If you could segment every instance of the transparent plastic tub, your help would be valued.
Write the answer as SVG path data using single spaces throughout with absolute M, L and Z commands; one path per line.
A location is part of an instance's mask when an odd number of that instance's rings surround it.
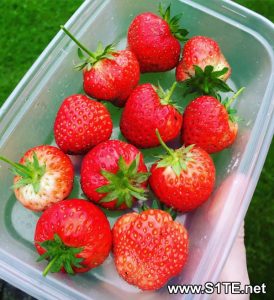
M 272 138 L 274 125 L 273 118 L 273 86 L 274 62 L 273 53 L 274 27 L 270 21 L 232 2 L 216 0 L 206 1 L 199 0 L 189 1 L 173 0 L 172 5 L 173 12 L 184 12 L 183 25 L 190 30 L 191 35 L 200 34 L 210 36 L 218 41 L 233 70 L 231 84 L 235 87 L 245 86 L 246 90 L 236 104 L 239 114 L 243 120 L 240 124 L 239 134 L 236 142 L 231 148 L 213 156 L 217 169 L 217 180 L 215 192 L 207 203 L 195 211 L 179 218 L 188 228 L 190 236 L 190 256 L 183 272 L 171 282 L 176 283 L 203 283 L 207 281 L 217 281 L 249 204 L 257 182 Z M 0 277 L 39 299 L 139 299 L 166 299 L 170 297 L 165 288 L 157 292 L 142 292 L 127 284 L 117 275 L 111 257 L 100 267 L 88 273 L 76 276 L 68 276 L 64 274 L 50 274 L 45 279 L 42 275 L 43 263 L 36 263 L 37 254 L 32 244 L 35 225 L 39 215 L 25 209 L 15 199 L 10 188 L 12 177 L 7 166 L 2 165 L 0 172 Z M 29 148 L 39 144 L 53 143 L 53 120 L 62 100 L 68 95 L 82 91 L 82 73 L 73 71 L 72 62 L 76 57 L 76 47 L 63 32 L 59 32 L 21 81 L 5 103 L 0 112 L 0 154 L 16 160 Z M 127 27 L 136 14 L 146 11 L 157 12 L 157 1 L 151 0 L 96 0 L 84 2 L 65 26 L 93 50 L 100 39 L 105 45 L 115 40 L 121 40 L 120 47 L 124 46 Z M 167 88 L 174 79 L 174 71 L 163 74 L 146 74 L 141 81 L 161 82 Z M 112 137 L 117 139 L 120 110 L 110 106 L 116 128 Z M 79 186 L 78 175 L 73 195 L 82 196 Z M 152 161 L 151 151 L 144 151 L 148 163 Z M 184 299 L 206 297 L 205 295 L 189 295 Z M 108 215 L 112 223 L 118 214 L 113 213 Z M 181 297 L 173 295 L 172 300 Z

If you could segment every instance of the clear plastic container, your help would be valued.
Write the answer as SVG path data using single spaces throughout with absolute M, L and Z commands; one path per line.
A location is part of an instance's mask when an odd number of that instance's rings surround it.
M 218 41 L 233 70 L 231 84 L 235 87 L 245 86 L 246 90 L 236 104 L 239 114 L 243 120 L 240 124 L 239 134 L 236 142 L 231 148 L 213 156 L 217 169 L 217 177 L 216 190 L 209 201 L 199 209 L 178 219 L 187 226 L 190 236 L 190 256 L 186 266 L 181 275 L 171 281 L 175 283 L 203 283 L 207 281 L 216 281 L 221 271 L 250 202 L 264 162 L 272 138 L 274 125 L 273 118 L 273 88 L 274 60 L 273 56 L 274 26 L 270 21 L 230 1 L 174 0 L 171 5 L 174 13 L 183 12 L 183 25 L 190 30 L 191 35 L 201 34 L 212 37 Z M 7 166 L 1 164 L 0 175 L 0 277 L 39 299 L 133 299 L 166 299 L 170 297 L 165 287 L 161 291 L 144 293 L 125 283 L 116 273 L 111 257 L 100 267 L 85 274 L 70 277 L 64 274 L 50 274 L 45 279 L 42 275 L 43 263 L 36 263 L 37 255 L 32 243 L 35 224 L 39 215 L 25 209 L 16 201 L 10 188 L 12 177 Z M 18 85 L 3 106 L 0 113 L 0 154 L 17 161 L 27 149 L 38 144 L 53 143 L 53 120 L 62 100 L 68 95 L 82 91 L 82 74 L 73 70 L 72 63 L 76 58 L 76 47 L 63 32 L 59 32 Z M 127 27 L 136 14 L 146 11 L 157 12 L 157 1 L 151 0 L 96 0 L 84 2 L 65 26 L 84 43 L 94 50 L 99 39 L 105 44 L 121 39 L 120 47 L 124 46 Z M 159 81 L 167 88 L 174 79 L 174 71 L 163 74 L 146 74 L 142 80 L 155 82 Z M 111 107 L 111 112 L 114 117 L 115 129 L 112 137 L 117 138 L 120 109 Z M 146 162 L 151 163 L 153 151 L 145 150 Z M 77 179 L 73 195 L 82 197 Z M 185 299 L 192 298 L 198 299 L 206 295 L 188 295 Z M 118 214 L 112 213 L 108 218 L 113 222 Z M 177 299 L 174 294 L 171 299 Z

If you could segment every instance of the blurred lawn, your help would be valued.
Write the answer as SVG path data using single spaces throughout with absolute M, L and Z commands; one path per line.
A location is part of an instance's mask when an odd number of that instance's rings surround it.
M 59 25 L 65 23 L 81 3 L 83 1 L 77 0 L 70 1 L 62 0 L 55 1 L 53 0 L 0 0 L 0 39 L 1 43 L 0 52 L 0 107 L 24 74 L 58 31 Z M 267 287 L 267 295 L 262 295 L 252 296 L 252 299 L 274 299 L 274 229 L 274 175 L 273 171 L 274 167 L 274 142 L 271 147 L 258 184 L 246 217 L 246 240 L 248 267 L 251 283 L 256 284 L 266 283 Z M 236 0 L 236 2 L 245 6 L 267 17 L 273 22 L 274 20 L 274 0 Z

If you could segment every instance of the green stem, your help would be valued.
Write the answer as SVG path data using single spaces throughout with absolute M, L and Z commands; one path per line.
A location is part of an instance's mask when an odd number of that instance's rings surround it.
M 0 160 L 1 160 L 7 163 L 13 167 L 14 167 L 15 171 L 16 169 L 22 172 L 31 177 L 32 177 L 32 173 L 27 171 L 27 168 L 25 168 L 19 164 L 17 163 L 15 163 L 4 157 L 0 156 Z
M 168 102 L 170 99 L 177 85 L 177 82 L 175 81 L 169 91 L 167 95 L 164 100 Z
M 226 105 L 226 108 L 229 108 L 235 99 L 242 93 L 245 88 L 246 87 L 243 87 L 241 88 L 231 97 Z
M 160 143 L 165 150 L 172 156 L 174 156 L 174 154 L 172 150 L 166 145 L 162 139 L 158 129 L 158 127 L 155 132 L 156 132 L 156 135 Z
M 95 59 L 96 59 L 95 55 L 82 44 L 62 25 L 60 25 L 60 27 L 74 42 L 84 51 L 90 56 Z
M 49 263 L 46 268 L 45 268 L 43 272 L 43 276 L 46 276 L 50 270 L 51 268 L 54 264 L 58 257 L 58 255 L 56 255 Z

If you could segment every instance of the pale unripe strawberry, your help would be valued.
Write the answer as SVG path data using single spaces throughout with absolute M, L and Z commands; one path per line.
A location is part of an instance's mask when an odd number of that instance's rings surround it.
M 13 186 L 16 198 L 27 208 L 34 211 L 43 211 L 55 203 L 60 201 L 68 197 L 71 191 L 73 186 L 74 172 L 72 163 L 69 157 L 56 147 L 45 145 L 41 145 L 28 150 L 20 160 L 19 163 L 15 163 L 3 157 L 0 157 L 1 160 L 6 162 L 12 166 L 12 170 L 16 175 L 14 178 L 14 184 Z

